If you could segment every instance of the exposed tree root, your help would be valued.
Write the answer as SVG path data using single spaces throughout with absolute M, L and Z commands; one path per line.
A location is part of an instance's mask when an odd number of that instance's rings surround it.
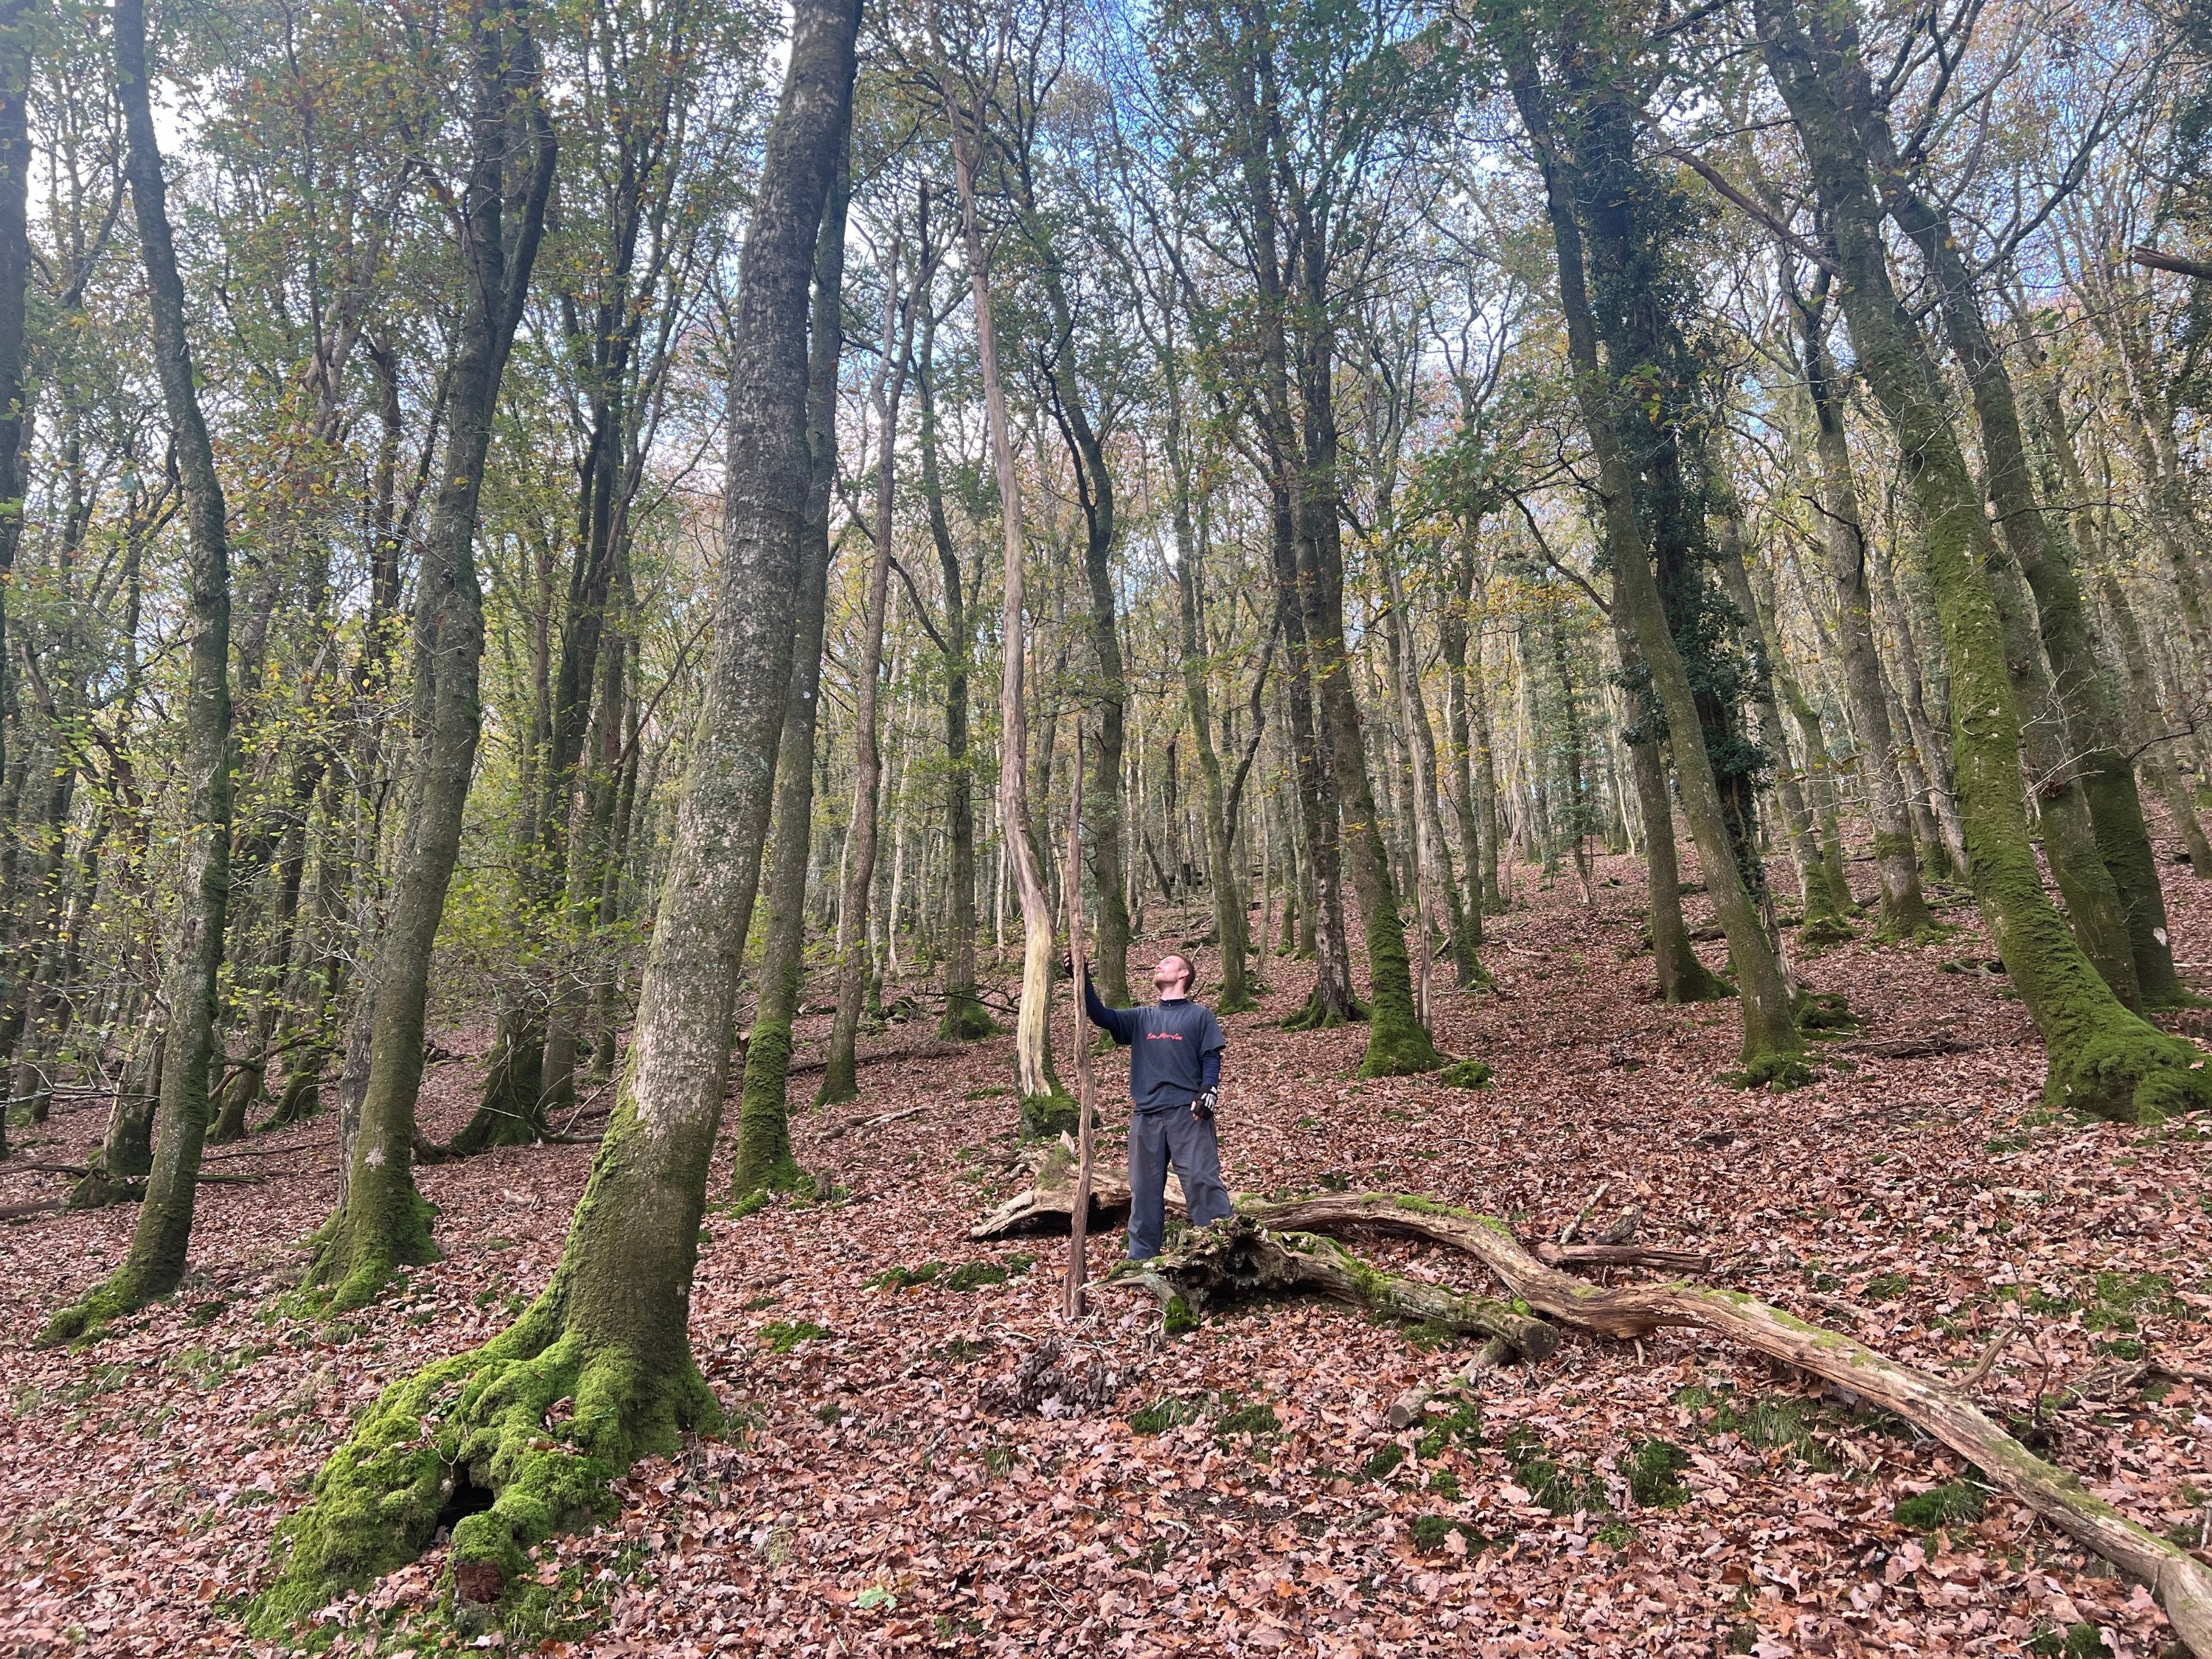
M 2151 1587 L 2183 1643 L 2199 1659 L 2212 1659 L 2212 1573 L 2184 1550 L 2136 1524 L 2087 1492 L 2078 1477 L 2037 1457 L 1978 1408 L 1965 1390 L 1889 1358 L 1850 1337 L 1808 1323 L 1747 1295 L 1683 1282 L 1625 1288 L 1598 1287 L 1547 1267 L 1522 1248 L 1504 1222 L 1416 1197 L 1372 1193 L 1244 1205 L 1240 1217 L 1268 1228 L 1330 1232 L 1364 1225 L 1424 1237 L 1477 1256 L 1514 1295 L 1535 1310 L 1572 1327 L 1613 1337 L 1633 1337 L 1664 1325 L 1705 1329 L 1854 1391 L 1906 1419 L 1982 1468 L 1993 1486 L 2034 1510 L 2071 1537 Z
M 1495 1298 L 1462 1295 L 1446 1286 L 1386 1273 L 1355 1256 L 1337 1242 L 1316 1234 L 1266 1230 L 1243 1216 L 1237 1216 L 1192 1233 L 1180 1247 L 1146 1263 L 1144 1270 L 1164 1281 L 1198 1315 L 1219 1304 L 1276 1292 L 1310 1291 L 1361 1307 L 1372 1313 L 1500 1339 L 1529 1358 L 1544 1358 L 1555 1350 L 1559 1336 L 1552 1326 Z
M 970 1230 L 970 1239 L 986 1241 L 1032 1234 L 1065 1235 L 1071 1231 L 1076 1171 L 1073 1157 L 1064 1147 L 1055 1147 L 1038 1170 L 1035 1184 L 1012 1197 Z M 1112 1228 L 1126 1220 L 1132 1196 L 1123 1174 L 1103 1164 L 1094 1164 L 1090 1202 L 1086 1212 L 1086 1231 Z M 1187 1214 L 1187 1203 L 1178 1178 L 1170 1172 L 1165 1182 L 1165 1202 L 1170 1214 Z

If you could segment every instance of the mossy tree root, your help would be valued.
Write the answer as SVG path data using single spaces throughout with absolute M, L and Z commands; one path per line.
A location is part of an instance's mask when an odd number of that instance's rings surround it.
M 512 1326 L 483 1348 L 437 1363 L 387 1388 L 317 1477 L 309 1505 L 279 1530 L 279 1578 L 249 1609 L 248 1627 L 264 1638 L 279 1637 L 330 1601 L 418 1557 L 441 1524 L 453 1518 L 452 1570 L 456 1590 L 466 1599 L 489 1602 L 527 1572 L 526 1549 L 550 1535 L 613 1512 L 610 1482 L 643 1455 L 677 1450 L 682 1431 L 716 1427 L 720 1414 L 704 1380 L 690 1367 L 672 1380 L 621 1347 L 591 1347 L 579 1333 L 563 1328 L 558 1283 Z M 489 1506 L 453 1518 L 464 1498 L 487 1493 Z
M 333 1310 L 346 1310 L 370 1305 L 400 1268 L 439 1261 L 441 1254 L 431 1234 L 434 1211 L 410 1179 L 357 1179 L 344 1205 L 334 1212 L 313 1240 L 315 1254 L 306 1279 L 307 1285 L 330 1290 Z
M 511 1031 L 502 1025 L 501 1046 L 494 1060 L 478 1108 L 447 1149 L 455 1156 L 468 1157 L 496 1147 L 533 1145 L 544 1139 L 546 1130 L 543 1070 L 544 1028 L 541 1022 Z
M 1364 1078 L 1405 1076 L 1434 1071 L 1445 1062 L 1427 1030 L 1419 1021 L 1413 993 L 1410 960 L 1402 927 L 1395 912 L 1374 918 L 1365 929 L 1370 976 L 1370 1033 L 1359 1073 Z
M 1635 1337 L 1662 1326 L 1704 1328 L 1838 1385 L 1893 1411 L 1982 1468 L 1991 1484 L 2149 1586 L 2158 1596 L 2177 1634 L 2197 1659 L 2212 1659 L 2212 1571 L 2177 1545 L 2153 1534 L 2087 1491 L 2077 1475 L 2040 1460 L 1978 1409 L 1966 1390 L 1897 1362 L 1848 1336 L 1811 1324 L 1749 1296 L 1680 1281 L 1633 1288 L 1599 1287 L 1546 1266 L 1522 1247 L 1504 1222 L 1414 1195 L 1370 1193 L 1242 1206 L 1240 1224 L 1329 1232 L 1359 1225 L 1420 1237 L 1473 1254 L 1526 1306 L 1570 1326 L 1614 1337 Z
M 949 993 L 937 1036 L 943 1041 L 975 1042 L 994 1035 L 999 1028 L 974 992 Z
M 1364 1020 L 1370 1012 L 1365 1006 L 1355 1003 L 1349 1011 L 1339 1011 L 1317 986 L 1297 1011 L 1284 1019 L 1281 1029 L 1291 1031 L 1307 1031 L 1331 1029 L 1344 1024 Z

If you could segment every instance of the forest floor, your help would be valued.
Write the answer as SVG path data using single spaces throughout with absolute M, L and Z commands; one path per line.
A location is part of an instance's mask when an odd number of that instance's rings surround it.
M 730 1416 L 727 1433 L 629 1473 L 612 1524 L 544 1548 L 535 1611 L 505 1631 L 458 1628 L 436 1604 L 441 1550 L 328 1613 L 324 1637 L 364 1656 L 491 1647 L 558 1653 L 2014 1655 L 2164 1652 L 2172 1637 L 2146 1595 L 1972 1479 L 1943 1448 L 1727 1345 L 1677 1330 L 1623 1344 L 1567 1335 L 1553 1359 L 1484 1375 L 1470 1409 L 1394 1432 L 1383 1415 L 1400 1391 L 1456 1369 L 1459 1346 L 1318 1302 L 1256 1306 L 1162 1344 L 1150 1297 L 1109 1288 L 1082 1331 L 1121 1383 L 1110 1408 L 1071 1416 L 1012 1415 L 996 1390 L 1060 1319 L 1060 1239 L 970 1245 L 972 1223 L 1018 1187 L 1008 1039 L 940 1054 L 922 1019 L 869 1040 L 860 1104 L 799 1119 L 801 1159 L 851 1190 L 846 1201 L 709 1217 L 692 1306 L 696 1356 Z M 1565 879 L 1490 926 L 1494 994 L 1439 996 L 1442 1044 L 1495 1066 L 1491 1090 L 1355 1079 L 1363 1029 L 1284 1034 L 1308 970 L 1279 962 L 1262 1012 L 1230 1017 L 1224 1163 L 1239 1191 L 1376 1188 L 1428 1193 L 1510 1218 L 1524 1238 L 1553 1237 L 1607 1182 L 1589 1228 L 1641 1206 L 1640 1242 L 1710 1250 L 1719 1279 L 1954 1378 L 2011 1333 L 1976 1394 L 2141 1523 L 2200 1547 L 2212 1518 L 2212 1213 L 2200 1129 L 2078 1123 L 2040 1107 L 2041 1054 L 1961 892 L 1940 913 L 1960 931 L 1920 949 L 1844 944 L 1802 963 L 1811 987 L 1844 994 L 1866 1025 L 1844 1041 L 1948 1033 L 1966 1051 L 1907 1060 L 1839 1054 L 1814 1085 L 1777 1097 L 1727 1087 L 1738 1030 L 1734 1004 L 1673 1009 L 1648 1000 L 1637 867 L 1606 859 L 1593 912 Z M 333 1322 L 289 1293 L 334 1187 L 328 1119 L 221 1150 L 208 1167 L 268 1179 L 203 1190 L 187 1287 L 82 1352 L 33 1351 L 37 1323 L 122 1257 L 132 1213 L 41 1214 L 0 1228 L 0 1655 L 243 1653 L 238 1605 L 267 1578 L 271 1536 L 359 1408 L 410 1368 L 486 1339 L 544 1284 L 591 1157 L 583 1145 L 510 1150 L 421 1171 L 445 1256 L 376 1307 Z M 65 1183 L 30 1164 L 81 1162 L 99 1139 L 103 1108 L 72 1101 L 0 1169 L 0 1206 L 57 1195 Z M 2178 957 L 2212 963 L 2212 894 L 2170 866 Z M 434 1066 L 424 1108 L 434 1136 L 465 1121 L 481 1061 Z M 1471 1261 L 1408 1243 L 1358 1246 L 1402 1269 L 1481 1288 Z M 1100 1066 L 1112 1150 L 1121 1062 Z M 913 1115 L 827 1139 L 826 1127 L 915 1107 Z M 1094 1277 L 1121 1250 L 1117 1232 L 1091 1241 Z

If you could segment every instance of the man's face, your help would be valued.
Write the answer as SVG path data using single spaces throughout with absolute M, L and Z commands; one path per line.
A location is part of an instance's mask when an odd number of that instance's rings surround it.
M 1154 969 L 1152 977 L 1158 998 L 1162 1000 L 1176 1000 L 1186 994 L 1187 989 L 1188 966 L 1180 957 L 1171 955 L 1160 962 Z

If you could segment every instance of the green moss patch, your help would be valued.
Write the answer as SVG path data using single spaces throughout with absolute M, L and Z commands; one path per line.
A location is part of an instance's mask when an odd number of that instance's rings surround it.
M 1677 1508 L 1689 1501 L 1693 1493 L 1678 1477 L 1692 1465 L 1688 1452 L 1668 1441 L 1655 1439 L 1643 1442 L 1619 1458 L 1616 1466 L 1626 1479 L 1632 1499 L 1640 1508 Z
M 829 1328 L 810 1321 L 802 1320 L 792 1322 L 771 1322 L 761 1327 L 759 1334 L 763 1346 L 772 1352 L 785 1354 L 792 1352 L 803 1342 L 827 1337 L 832 1334 Z
M 1468 1521 L 1449 1516 L 1430 1514 L 1415 1517 L 1409 1529 L 1413 1546 L 1424 1553 L 1433 1553 L 1445 1549 L 1449 1539 L 1455 1534 L 1463 1539 L 1468 1554 L 1477 1553 L 1491 1547 L 1493 1541 Z
M 1440 1081 L 1451 1087 L 1472 1090 L 1483 1090 L 1491 1087 L 1493 1076 L 1492 1068 L 1483 1060 L 1469 1059 L 1455 1061 L 1443 1066 L 1437 1074 Z
M 1899 1502 L 1894 1517 L 1900 1525 L 1921 1533 L 1932 1533 L 1942 1528 L 1971 1525 L 1981 1518 L 1986 1509 L 1987 1493 L 1978 1487 L 1960 1481 L 1942 1486 Z
M 870 1277 L 866 1282 L 867 1288 L 901 1291 L 932 1283 L 945 1271 L 943 1263 L 932 1261 L 914 1267 L 895 1266 Z

